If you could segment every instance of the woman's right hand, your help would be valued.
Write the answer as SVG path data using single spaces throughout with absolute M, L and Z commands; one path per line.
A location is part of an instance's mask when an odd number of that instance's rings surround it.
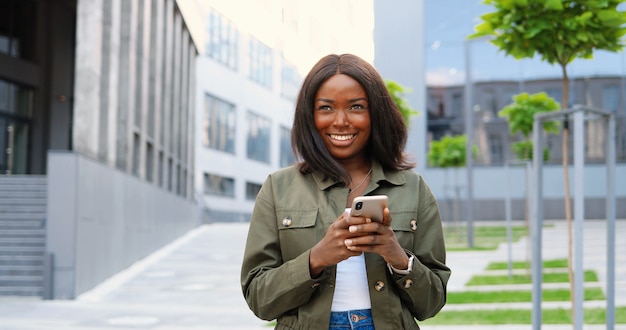
M 349 232 L 349 226 L 364 223 L 367 219 L 360 217 L 351 217 L 344 212 L 330 225 L 325 235 L 311 250 L 309 258 L 310 273 L 312 278 L 317 278 L 325 268 L 336 264 L 351 257 L 360 255 L 363 252 L 351 251 L 346 247 L 345 240 L 359 235 Z

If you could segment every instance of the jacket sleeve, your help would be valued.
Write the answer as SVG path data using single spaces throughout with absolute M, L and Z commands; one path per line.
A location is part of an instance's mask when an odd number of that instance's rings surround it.
M 417 224 L 413 246 L 408 252 L 412 253 L 415 257 L 412 272 L 405 276 L 391 275 L 397 284 L 400 297 L 417 320 L 422 320 L 432 317 L 437 314 L 446 303 L 447 285 L 451 272 L 445 263 L 446 254 L 442 227 L 438 205 L 426 183 L 420 177 L 418 188 L 418 203 Z
M 285 262 L 281 253 L 277 217 L 274 203 L 271 177 L 264 184 L 257 197 L 250 224 L 241 271 L 241 283 L 244 297 L 249 307 L 257 317 L 266 320 L 272 320 L 283 314 L 308 302 L 324 276 L 324 274 L 315 280 L 311 278 L 309 268 L 309 250 L 290 260 Z

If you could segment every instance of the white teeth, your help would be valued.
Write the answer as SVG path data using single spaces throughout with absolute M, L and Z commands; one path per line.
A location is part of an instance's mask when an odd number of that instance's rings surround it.
M 350 140 L 351 139 L 355 136 L 353 135 L 332 135 L 331 133 L 330 137 L 335 140 L 344 141 Z

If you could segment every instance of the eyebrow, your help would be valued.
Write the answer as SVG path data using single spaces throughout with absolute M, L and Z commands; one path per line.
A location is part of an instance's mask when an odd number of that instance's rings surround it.
M 348 100 L 349 103 L 360 101 L 364 101 L 368 102 L 368 99 L 364 97 L 361 97 L 357 98 Z M 331 99 L 319 98 L 315 100 L 315 102 L 319 102 L 334 103 L 334 100 Z

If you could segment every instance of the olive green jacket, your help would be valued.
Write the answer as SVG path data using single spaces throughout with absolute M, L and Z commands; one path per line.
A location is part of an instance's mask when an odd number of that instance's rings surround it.
M 311 278 L 309 271 L 309 251 L 325 234 L 329 226 L 345 209 L 348 191 L 344 184 L 323 179 L 320 174 L 301 174 L 294 165 L 271 174 L 264 183 L 257 197 L 252 216 L 241 272 L 241 283 L 244 296 L 250 308 L 258 318 L 277 321 L 276 329 L 328 329 L 335 282 L 336 266 L 326 268 L 318 279 Z M 375 253 L 365 253 L 365 259 L 374 323 L 377 330 L 392 329 L 419 329 L 415 319 L 422 320 L 434 316 L 446 303 L 446 287 L 451 271 L 445 264 L 445 248 L 441 222 L 437 203 L 423 179 L 414 171 L 384 171 L 379 163 L 374 163 L 371 181 L 365 191 L 365 195 L 386 194 L 389 198 L 388 206 L 392 217 L 392 226 L 399 242 L 405 249 L 416 256 L 411 274 L 403 276 L 390 273 L 383 258 Z

